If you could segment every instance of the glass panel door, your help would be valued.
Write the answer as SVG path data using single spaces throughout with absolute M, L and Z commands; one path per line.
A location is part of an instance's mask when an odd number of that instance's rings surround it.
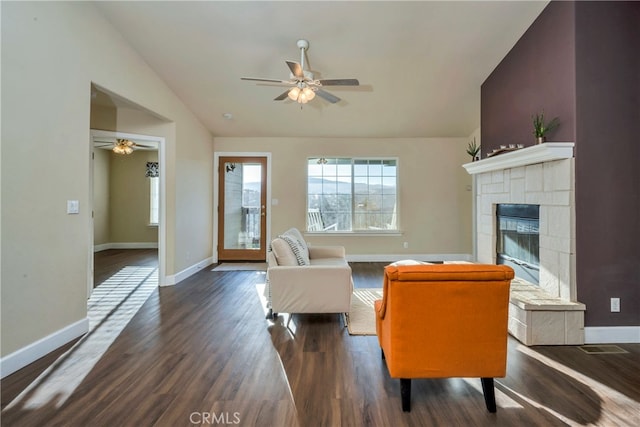
M 219 157 L 219 191 L 218 256 L 220 261 L 229 260 L 264 261 L 266 257 L 265 235 L 266 223 L 266 157 Z

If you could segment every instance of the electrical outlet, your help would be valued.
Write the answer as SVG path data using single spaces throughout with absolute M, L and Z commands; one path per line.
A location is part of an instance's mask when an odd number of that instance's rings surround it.
M 403 248 L 406 249 L 410 248 L 409 247 L 409 243 L 408 242 L 404 242 L 403 244 Z
M 610 301 L 610 306 L 611 312 L 620 312 L 620 298 L 611 298 Z

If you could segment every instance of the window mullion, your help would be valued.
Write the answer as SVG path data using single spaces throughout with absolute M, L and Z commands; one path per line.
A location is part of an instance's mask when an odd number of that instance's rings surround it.
M 354 229 L 355 219 L 355 173 L 354 160 L 352 157 L 351 162 L 351 190 L 350 194 L 351 202 L 351 231 L 355 230 Z

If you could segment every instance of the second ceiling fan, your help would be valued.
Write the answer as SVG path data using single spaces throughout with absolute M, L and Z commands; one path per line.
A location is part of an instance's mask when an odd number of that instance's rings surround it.
M 328 86 L 359 86 L 359 81 L 355 79 L 314 79 L 314 74 L 305 67 L 305 53 L 309 46 L 309 41 L 302 39 L 297 41 L 297 45 L 301 52 L 301 58 L 300 63 L 292 61 L 285 61 L 290 70 L 290 76 L 289 80 L 241 77 L 242 80 L 272 83 L 289 86 L 292 86 L 273 100 L 280 101 L 288 98 L 301 104 L 305 104 L 317 95 L 331 103 L 340 102 L 340 98 L 324 90 L 323 87 Z

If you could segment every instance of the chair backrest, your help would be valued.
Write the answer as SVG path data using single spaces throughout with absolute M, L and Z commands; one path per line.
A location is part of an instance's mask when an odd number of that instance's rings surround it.
M 431 265 L 415 265 L 389 266 L 385 268 L 383 299 L 377 315 L 382 319 L 378 321 L 378 335 L 385 354 L 390 372 L 393 377 L 419 378 L 454 377 L 502 377 L 506 371 L 507 326 L 510 282 L 515 273 L 509 266 L 474 264 L 435 264 Z
M 319 209 L 309 209 L 307 219 L 307 231 L 318 231 L 337 230 L 337 223 L 332 224 L 326 227 L 322 218 L 322 215 Z
M 319 209 L 308 209 L 307 226 L 307 231 L 323 231 L 324 226 Z

